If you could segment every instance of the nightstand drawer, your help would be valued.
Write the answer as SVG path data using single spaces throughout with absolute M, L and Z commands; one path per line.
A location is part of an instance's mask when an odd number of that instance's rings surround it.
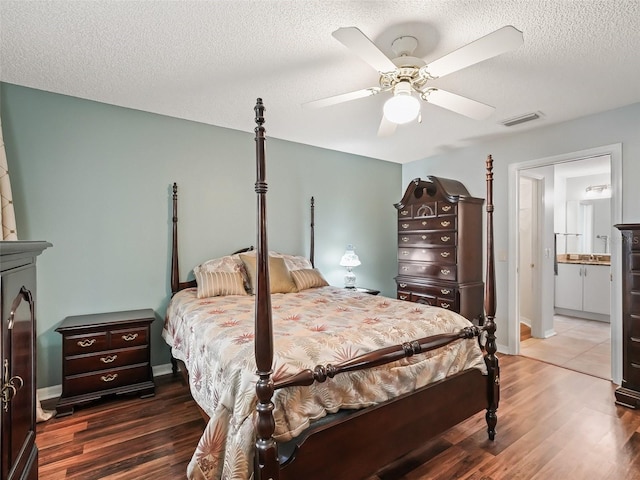
M 69 376 L 100 371 L 104 369 L 111 369 L 134 364 L 144 363 L 148 361 L 148 350 L 143 346 L 130 349 L 112 350 L 95 354 L 68 357 L 65 362 L 65 375 Z
M 149 329 L 145 326 L 141 327 L 116 330 L 110 332 L 111 341 L 109 346 L 114 349 L 119 348 L 126 348 L 134 346 L 145 345 L 148 343 L 147 333 Z
M 100 372 L 70 376 L 65 378 L 63 387 L 65 395 L 70 396 L 76 396 L 91 393 L 97 393 L 101 391 L 113 389 L 120 387 L 144 382 L 150 379 L 150 367 L 148 363 L 123 368 L 104 370 Z
M 90 353 L 102 351 L 109 348 L 108 337 L 106 332 L 97 332 L 78 335 L 65 336 L 63 344 L 64 351 L 66 355 L 72 355 Z

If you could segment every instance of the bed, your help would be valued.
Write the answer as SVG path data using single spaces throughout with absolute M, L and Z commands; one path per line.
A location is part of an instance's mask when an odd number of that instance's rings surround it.
M 364 479 L 461 421 L 486 409 L 488 438 L 495 439 L 499 393 L 499 371 L 495 340 L 495 285 L 493 261 L 492 158 L 487 159 L 487 257 L 484 322 L 481 328 L 449 310 L 331 287 L 313 265 L 313 199 L 311 209 L 311 259 L 269 251 L 267 239 L 264 106 L 259 98 L 256 104 L 257 246 L 194 267 L 195 280 L 180 283 L 178 271 L 177 186 L 173 187 L 172 295 L 162 333 L 182 371 L 187 372 L 191 393 L 208 422 L 188 468 L 187 477 L 197 479 Z

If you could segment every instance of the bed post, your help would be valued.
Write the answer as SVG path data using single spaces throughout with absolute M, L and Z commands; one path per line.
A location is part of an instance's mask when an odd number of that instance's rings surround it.
M 315 235 L 314 228 L 314 213 L 315 207 L 314 202 L 314 198 L 312 195 L 310 205 L 311 222 L 310 225 L 310 236 L 311 234 L 310 243 L 310 260 L 312 267 L 315 267 L 314 258 L 314 239 Z
M 177 221 L 178 221 L 177 214 L 177 183 L 174 182 L 172 189 L 173 193 L 172 200 L 173 213 L 172 218 L 172 252 L 171 275 L 171 286 L 172 294 L 175 294 L 179 288 L 179 279 L 178 256 L 178 244 Z
M 496 310 L 495 273 L 494 250 L 493 215 L 494 208 L 493 201 L 493 160 L 490 154 L 486 161 L 486 177 L 487 199 L 486 209 L 487 215 L 487 259 L 484 304 L 486 317 L 483 328 L 486 332 L 486 351 L 485 360 L 488 370 L 488 388 L 487 395 L 488 405 L 486 415 L 486 420 L 488 428 L 488 434 L 490 441 L 495 439 L 497 419 L 497 411 L 499 400 L 500 376 L 498 359 L 495 354 L 497 349 L 495 333 L 496 327 L 494 319 Z
M 272 435 L 275 429 L 273 413 L 274 406 L 272 399 L 274 388 L 272 376 L 273 348 L 273 339 L 268 258 L 266 204 L 267 184 L 265 180 L 265 145 L 264 108 L 261 98 L 257 98 L 255 109 L 255 121 L 257 125 L 255 129 L 257 178 L 255 186 L 257 197 L 257 280 L 255 304 L 255 355 L 258 379 L 256 386 L 257 403 L 256 434 L 256 466 L 257 480 L 279 480 L 279 467 L 277 455 L 277 447 Z

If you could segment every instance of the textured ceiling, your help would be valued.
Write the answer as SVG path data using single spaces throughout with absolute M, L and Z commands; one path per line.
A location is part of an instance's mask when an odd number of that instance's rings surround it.
M 577 0 L 456 0 L 335 1 L 319 0 L 205 1 L 0 1 L 0 81 L 249 132 L 253 130 L 253 106 L 258 96 L 266 103 L 267 136 L 403 163 L 487 139 L 548 125 L 640 101 L 640 0 L 581 1 Z M 332 37 L 331 32 L 342 26 L 358 26 L 383 52 L 392 57 L 391 42 L 398 36 L 413 35 L 420 41 L 415 55 L 431 61 L 505 25 L 513 25 L 524 33 L 524 44 L 516 50 L 437 79 L 433 85 L 496 107 L 494 114 L 479 122 L 429 104 L 422 106 L 422 122 L 400 126 L 392 137 L 376 137 L 384 99 L 382 94 L 312 111 L 300 107 L 304 102 L 377 85 L 378 73 Z M 542 118 L 513 127 L 504 127 L 499 121 L 536 111 Z

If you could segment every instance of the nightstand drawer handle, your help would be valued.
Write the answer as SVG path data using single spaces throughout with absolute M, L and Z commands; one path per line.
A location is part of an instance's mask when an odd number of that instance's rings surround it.
M 114 362 L 117 358 L 117 355 L 111 355 L 109 356 L 100 358 L 101 362 L 105 363 L 106 364 Z
M 449 289 L 441 289 L 441 293 L 446 295 L 452 292 L 451 291 L 450 289 Z
M 405 283 L 401 283 L 398 285 L 402 288 L 406 288 L 407 284 Z
M 128 334 L 122 335 L 122 339 L 126 341 L 131 341 L 135 340 L 138 336 L 138 333 L 131 333 L 133 334 Z
M 113 381 L 117 378 L 118 374 L 117 373 L 113 373 L 113 374 L 104 375 L 100 377 L 103 382 L 109 382 Z
M 441 236 L 441 240 L 442 242 L 446 242 L 450 240 L 450 237 L 448 236 Z
M 447 212 L 451 209 L 451 206 L 450 205 L 446 205 L 442 207 L 442 211 Z
M 444 275 L 446 275 L 450 273 L 450 270 L 448 269 L 441 269 L 440 272 Z
M 401 226 L 403 229 L 407 229 L 409 226 L 409 224 L 401 224 Z
M 446 252 L 441 252 L 440 255 L 444 258 L 448 257 L 450 254 L 450 252 L 448 252 L 444 251 Z
M 406 242 L 410 239 L 407 237 L 402 237 L 402 241 L 404 242 Z
M 84 339 L 80 341 L 77 342 L 77 345 L 84 348 L 92 346 L 96 341 L 96 339 L 94 338 L 92 339 Z
M 401 295 L 398 297 L 402 300 L 405 300 L 409 297 L 406 295 Z
M 447 309 L 451 306 L 450 305 L 449 303 L 441 303 L 441 307 Z
M 450 221 L 441 221 L 441 226 L 446 227 L 450 225 Z

